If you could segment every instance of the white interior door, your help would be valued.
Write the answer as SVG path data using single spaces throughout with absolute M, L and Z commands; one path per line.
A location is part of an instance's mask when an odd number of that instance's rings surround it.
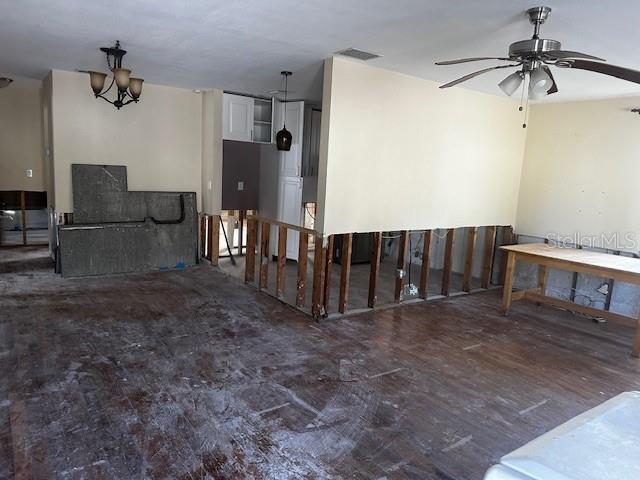
M 295 225 L 302 225 L 302 178 L 298 177 L 282 177 L 279 181 L 278 207 L 279 215 L 278 220 Z M 299 236 L 298 232 L 288 229 L 287 236 L 286 258 L 297 260 L 299 244 Z
M 253 136 L 254 99 L 250 97 L 225 93 L 223 97 L 223 139 L 252 142 Z

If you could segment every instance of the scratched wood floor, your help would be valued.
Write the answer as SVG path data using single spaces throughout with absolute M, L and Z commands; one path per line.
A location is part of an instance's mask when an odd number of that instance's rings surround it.
M 509 319 L 498 315 L 499 293 L 488 292 L 316 324 L 276 301 L 244 287 L 208 266 L 177 271 L 66 280 L 53 275 L 42 250 L 0 252 L 0 478 L 30 479 L 481 479 L 485 470 L 502 455 L 576 415 L 625 390 L 640 389 L 640 363 L 628 357 L 632 331 L 623 327 L 594 323 L 567 313 L 517 302 Z

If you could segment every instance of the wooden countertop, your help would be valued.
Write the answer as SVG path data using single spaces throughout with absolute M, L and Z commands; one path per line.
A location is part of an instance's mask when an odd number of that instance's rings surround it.
M 552 260 L 569 264 L 578 265 L 586 265 L 614 272 L 622 272 L 640 276 L 640 259 L 636 258 L 578 249 L 555 246 L 543 243 L 533 243 L 529 244 L 524 244 L 501 246 L 502 250 L 520 255 L 542 257 Z

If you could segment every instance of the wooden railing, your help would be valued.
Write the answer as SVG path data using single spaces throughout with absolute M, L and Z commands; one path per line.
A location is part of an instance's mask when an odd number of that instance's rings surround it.
M 293 230 L 299 234 L 299 241 L 297 261 L 297 278 L 295 302 L 296 307 L 303 308 L 306 301 L 307 277 L 307 263 L 309 251 L 309 236 L 316 237 L 317 233 L 313 230 L 268 218 L 252 215 L 247 217 L 247 251 L 245 269 L 245 283 L 255 282 L 255 260 L 258 243 L 258 231 L 260 231 L 260 241 L 259 250 L 260 258 L 258 288 L 264 291 L 268 286 L 268 272 L 270 260 L 270 243 L 271 225 L 278 226 L 278 237 L 276 273 L 276 297 L 284 300 L 285 287 L 286 251 L 288 231 Z M 320 295 L 322 279 L 322 266 L 321 262 L 322 250 L 317 248 L 314 253 L 312 307 L 312 312 L 314 316 L 321 314 L 321 303 Z
M 276 271 L 275 296 L 285 302 L 285 279 L 287 238 L 291 231 L 298 233 L 300 237 L 297 262 L 297 279 L 295 300 L 292 305 L 303 310 L 307 296 L 307 262 L 309 251 L 309 236 L 315 239 L 312 282 L 311 315 L 317 319 L 326 315 L 330 296 L 335 234 L 324 238 L 310 229 L 255 215 L 247 216 L 247 241 L 245 273 L 245 283 L 256 284 L 258 289 L 268 293 L 269 265 L 271 261 L 270 245 L 272 226 L 277 227 L 278 237 Z M 353 238 L 353 233 L 342 234 L 342 254 L 338 304 L 338 313 L 343 314 L 348 313 L 349 287 Z M 374 231 L 370 266 L 367 305 L 369 309 L 377 308 L 378 292 L 383 233 Z M 400 235 L 394 291 L 394 301 L 397 306 L 405 301 L 404 294 L 410 231 L 401 231 Z M 497 226 L 486 227 L 480 283 L 482 289 L 490 288 L 496 249 Z M 422 264 L 419 277 L 418 298 L 424 300 L 431 298 L 428 294 L 432 230 L 422 231 Z M 472 291 L 471 284 L 478 227 L 468 227 L 464 255 L 463 292 L 468 293 Z M 451 278 L 453 270 L 454 229 L 447 229 L 445 240 L 444 264 L 440 298 L 451 294 Z M 514 237 L 512 227 L 503 227 L 502 244 L 513 243 Z M 260 258 L 257 283 L 256 278 L 256 255 Z

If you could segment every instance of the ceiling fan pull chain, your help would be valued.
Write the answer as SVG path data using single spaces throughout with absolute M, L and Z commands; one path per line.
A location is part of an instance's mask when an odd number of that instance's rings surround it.
M 525 72 L 524 77 L 525 77 L 522 85 L 521 100 L 519 108 L 519 112 L 524 112 L 524 118 L 522 128 L 526 128 L 527 124 L 528 117 L 529 101 L 529 95 L 524 93 L 528 91 L 530 80 L 529 72 Z

